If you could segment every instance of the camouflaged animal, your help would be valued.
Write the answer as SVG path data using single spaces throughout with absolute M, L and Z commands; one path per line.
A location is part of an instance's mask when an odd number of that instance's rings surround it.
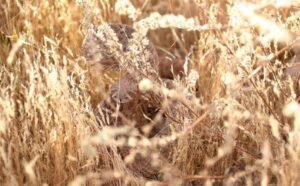
M 155 95 L 148 92 L 144 93 L 140 92 L 138 88 L 139 81 L 145 77 L 155 80 L 159 78 L 159 62 L 157 52 L 151 43 L 141 48 L 136 48 L 141 56 L 131 54 L 130 42 L 135 32 L 134 29 L 126 25 L 118 24 L 106 24 L 94 29 L 90 29 L 86 35 L 82 45 L 82 51 L 83 55 L 86 59 L 88 65 L 90 77 L 93 82 L 91 87 L 95 89 L 92 94 L 102 96 L 96 100 L 97 106 L 96 113 L 98 121 L 101 126 L 109 125 L 114 126 L 131 125 L 139 131 L 143 135 L 149 138 L 157 136 L 162 136 L 170 133 L 170 129 L 163 114 L 160 114 L 159 119 L 154 120 L 158 115 L 160 106 L 159 104 L 160 100 L 157 100 Z M 132 170 L 134 174 L 148 178 L 155 178 L 159 172 L 160 168 L 151 165 L 151 157 L 142 157 L 138 155 L 133 163 L 127 166 Z M 119 148 L 120 155 L 124 158 L 129 154 L 130 148 L 128 147 Z M 151 129 L 148 133 L 142 129 L 150 123 Z M 169 156 L 164 153 L 164 157 Z M 139 44 L 143 41 L 137 41 Z

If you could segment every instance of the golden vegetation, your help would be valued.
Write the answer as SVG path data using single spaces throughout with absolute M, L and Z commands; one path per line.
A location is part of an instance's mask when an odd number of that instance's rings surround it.
M 300 185 L 300 153 L 299 142 L 300 108 L 299 101 L 300 93 L 299 80 L 300 60 L 299 55 L 300 5 L 294 0 L 281 1 L 277 0 L 256 1 L 204 0 L 81 0 L 76 1 L 58 0 L 0 0 L 0 185 L 172 185 Z M 146 101 L 146 106 L 136 106 L 120 104 L 104 106 L 105 96 L 110 96 L 110 90 L 105 88 L 98 89 L 103 95 L 95 95 L 93 90 L 98 88 L 93 82 L 98 80 L 82 53 L 82 44 L 90 27 L 104 29 L 107 22 L 130 25 L 135 31 L 128 43 L 128 51 L 119 50 L 119 43 L 109 43 L 107 50 L 119 60 L 121 69 L 130 74 L 135 73 L 138 88 L 142 96 L 133 100 Z M 145 49 L 151 41 L 159 56 L 159 70 L 145 67 L 151 55 Z M 110 37 L 101 30 L 99 37 Z M 117 74 L 113 70 L 112 75 L 122 78 L 123 74 Z M 146 117 L 135 121 L 135 115 Z M 122 122 L 114 127 L 115 119 Z M 175 65 L 170 72 L 170 63 Z M 176 77 L 169 75 L 173 70 Z M 171 79 L 166 80 L 162 74 Z M 167 131 L 160 133 L 164 127 Z

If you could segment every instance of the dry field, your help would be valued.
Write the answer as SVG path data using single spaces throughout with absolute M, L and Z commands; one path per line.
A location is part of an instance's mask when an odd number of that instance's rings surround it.
M 0 0 L 0 185 L 6 186 L 15 185 L 67 185 L 71 186 L 100 185 L 194 186 L 199 185 L 268 185 L 295 186 L 300 185 L 300 23 L 300 3 L 296 0 L 127 0 Z M 88 39 L 90 33 L 94 41 Z M 125 28 L 119 24 L 130 25 Z

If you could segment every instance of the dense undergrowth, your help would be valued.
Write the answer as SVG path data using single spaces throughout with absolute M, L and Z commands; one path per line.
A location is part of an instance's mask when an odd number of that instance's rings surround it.
M 180 185 L 300 185 L 300 152 L 299 139 L 300 131 L 299 78 L 300 66 L 299 55 L 300 5 L 293 1 L 268 0 L 264 1 L 196 0 L 95 0 L 87 1 L 51 0 L 46 1 L 32 0 L 0 0 L 0 29 L 3 35 L 17 37 L 10 47 L 8 39 L 1 39 L 0 47 L 0 185 Z M 131 25 L 142 34 L 146 34 L 157 50 L 161 63 L 173 62 L 184 65 L 184 72 L 171 80 L 173 89 L 168 89 L 163 81 L 149 82 L 143 87 L 156 89 L 169 104 L 166 114 L 167 122 L 172 127 L 170 135 L 154 139 L 129 137 L 128 144 L 135 149 L 134 153 L 151 153 L 151 144 L 171 145 L 171 152 L 161 168 L 158 179 L 148 179 L 137 175 L 126 165 L 132 160 L 132 156 L 124 159 L 119 155 L 117 147 L 119 143 L 113 136 L 129 129 L 114 129 L 98 124 L 94 109 L 100 100 L 90 93 L 94 89 L 86 60 L 82 55 L 81 46 L 87 27 L 105 23 L 119 23 Z M 159 157 L 153 152 L 153 162 Z M 164 72 L 166 67 L 162 64 L 160 71 Z

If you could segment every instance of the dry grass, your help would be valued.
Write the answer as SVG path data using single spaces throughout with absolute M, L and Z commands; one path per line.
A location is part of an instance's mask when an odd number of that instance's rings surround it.
M 300 112 L 299 55 L 300 5 L 293 1 L 279 1 L 273 0 L 260 1 L 198 0 L 99 0 L 83 1 L 51 0 L 47 1 L 29 0 L 0 0 L 0 31 L 8 35 L 18 34 L 18 38 L 9 50 L 6 42 L 0 42 L 0 185 L 166 185 L 280 185 L 287 186 L 300 184 L 300 143 Z M 163 64 L 172 61 L 184 64 L 185 74 L 170 81 L 172 89 L 168 89 L 165 80 L 149 77 L 139 85 L 141 89 L 152 89 L 157 99 L 163 102 L 160 106 L 167 123 L 171 129 L 167 136 L 150 138 L 142 135 L 130 125 L 114 128 L 98 121 L 103 117 L 94 106 L 99 104 L 91 93 L 95 88 L 92 83 L 94 76 L 89 76 L 89 67 L 81 53 L 81 45 L 88 26 L 114 22 L 131 25 L 138 31 L 131 42 L 132 49 L 125 54 L 114 54 L 122 59 L 128 73 L 137 70 L 143 75 L 143 67 L 136 64 L 146 58 L 132 48 L 137 47 L 145 48 L 140 40 L 145 34 L 154 45 Z M 149 162 L 159 164 L 159 174 L 154 178 L 143 177 L 137 170 L 145 165 L 136 168 L 129 168 L 135 156 L 147 155 Z M 118 153 L 122 146 L 130 147 L 130 153 L 123 157 Z M 168 155 L 163 157 L 158 154 L 166 148 Z M 131 123 L 134 118 L 124 118 Z M 160 69 L 161 73 L 169 69 Z

